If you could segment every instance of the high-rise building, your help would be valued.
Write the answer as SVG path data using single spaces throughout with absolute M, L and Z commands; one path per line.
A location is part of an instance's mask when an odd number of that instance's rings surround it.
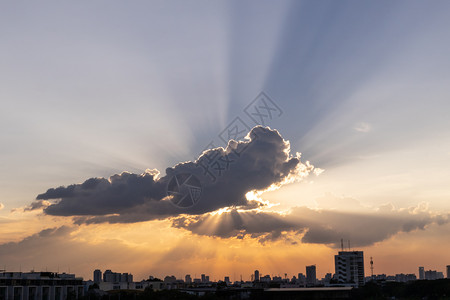
M 185 282 L 188 283 L 192 283 L 192 279 L 190 274 L 187 274 L 185 277 Z
M 302 273 L 298 273 L 297 282 L 299 285 L 304 286 L 306 282 L 306 278 L 304 274 Z
M 335 273 L 337 277 L 338 282 L 340 283 L 353 285 L 358 287 L 364 285 L 365 281 L 364 264 L 364 258 L 363 251 L 340 251 L 335 257 Z
M 429 280 L 444 279 L 444 275 L 443 272 L 441 272 L 434 270 L 428 270 L 426 271 L 425 272 L 425 280 Z
M 205 274 L 201 274 L 201 281 L 202 283 L 206 283 L 207 282 L 206 279 L 206 275 Z
M 316 266 L 314 265 L 310 265 L 312 266 L 306 266 L 306 282 L 307 286 L 314 286 L 316 283 Z
M 449 279 L 450 279 L 450 265 L 447 265 L 446 268 L 446 278 Z
M 119 273 L 113 272 L 110 270 L 106 270 L 103 274 L 103 282 L 117 283 L 120 282 L 133 282 L 133 275 L 128 273 Z M 95 270 L 94 272 L 94 280 L 95 278 Z M 100 273 L 100 278 L 101 276 L 101 271 Z
M 424 280 L 425 278 L 425 274 L 424 267 L 419 267 L 419 280 Z
M 225 276 L 224 279 L 224 281 L 227 285 L 230 284 L 230 280 L 229 276 Z
M 259 282 L 260 277 L 259 272 L 259 270 L 255 270 L 254 273 L 254 280 L 255 282 Z
M 98 269 L 94 270 L 93 275 L 93 279 L 94 283 L 95 283 L 99 284 L 98 283 L 102 282 L 102 274 L 101 270 Z

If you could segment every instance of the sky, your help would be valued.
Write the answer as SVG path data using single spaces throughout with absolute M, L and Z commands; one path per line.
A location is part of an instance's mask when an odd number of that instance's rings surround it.
M 373 257 L 375 274 L 418 273 L 418 266 L 440 271 L 450 264 L 450 183 L 450 60 L 449 1 L 180 1 L 123 1 L 88 2 L 0 2 L 0 235 L 0 267 L 10 271 L 48 270 L 75 273 L 89 280 L 94 269 L 133 273 L 137 281 L 150 275 L 159 277 L 209 274 L 212 279 L 248 279 L 256 268 L 264 275 L 304 274 L 306 265 L 316 264 L 318 276 L 334 272 L 334 255 L 340 250 L 340 240 L 350 241 L 351 249 L 365 251 L 366 275 Z

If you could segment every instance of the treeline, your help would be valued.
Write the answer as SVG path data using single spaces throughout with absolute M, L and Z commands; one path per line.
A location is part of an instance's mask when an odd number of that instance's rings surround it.
M 402 299 L 425 299 L 430 300 L 439 299 L 450 299 L 450 279 L 440 279 L 438 280 L 418 280 L 405 283 L 393 282 L 370 282 L 360 288 L 352 290 L 352 299 Z

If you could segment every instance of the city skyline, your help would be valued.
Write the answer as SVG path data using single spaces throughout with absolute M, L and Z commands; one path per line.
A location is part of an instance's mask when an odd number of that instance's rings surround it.
M 450 265 L 444 265 L 444 271 L 439 268 L 435 270 L 428 269 L 422 266 L 418 266 L 418 272 L 408 273 L 387 274 L 383 273 L 373 273 L 373 258 L 370 256 L 370 267 L 366 269 L 364 262 L 364 255 L 363 251 L 347 249 L 342 248 L 334 257 L 334 261 L 335 273 L 324 273 L 323 277 L 317 276 L 317 265 L 304 265 L 304 271 L 292 274 L 286 273 L 267 273 L 261 272 L 257 269 L 249 274 L 247 273 L 230 276 L 230 274 L 222 274 L 222 278 L 210 277 L 207 273 L 196 274 L 186 273 L 188 274 L 174 276 L 174 273 L 161 274 L 163 276 L 154 276 L 154 274 L 150 274 L 145 278 L 141 278 L 134 280 L 138 282 L 150 279 L 157 279 L 166 282 L 167 278 L 171 277 L 175 280 L 190 283 L 229 282 L 230 284 L 234 282 L 261 282 L 265 279 L 290 282 L 293 280 L 301 280 L 305 286 L 314 286 L 318 284 L 323 284 L 324 280 L 334 279 L 337 285 L 348 283 L 355 279 L 360 287 L 369 280 L 387 280 L 405 282 L 412 280 L 432 280 L 444 278 L 450 279 Z M 83 278 L 84 281 L 96 283 L 105 282 L 133 282 L 134 274 L 127 272 L 113 272 L 108 268 L 103 271 L 99 269 L 92 270 L 92 277 Z M 54 270 L 39 270 L 34 268 L 28 272 L 46 273 L 54 272 Z M 17 272 L 12 270 L 0 269 L 0 273 L 12 273 Z M 56 271 L 55 274 L 70 274 L 70 268 L 68 273 Z M 350 270 L 355 269 L 355 274 L 350 276 Z M 27 273 L 27 271 L 20 270 L 21 273 Z
M 375 274 L 417 274 L 419 266 L 441 272 L 450 262 L 450 190 L 450 101 L 450 37 L 449 2 L 436 0 L 429 3 L 418 1 L 257 1 L 138 1 L 130 4 L 115 0 L 87 3 L 47 1 L 40 3 L 9 2 L 0 4 L 0 67 L 0 267 L 9 270 L 58 270 L 88 278 L 94 269 L 128 272 L 141 279 L 147 276 L 208 274 L 211 278 L 238 277 L 242 274 L 296 274 L 306 266 L 316 265 L 317 278 L 335 272 L 334 255 L 343 247 L 363 251 L 366 274 L 373 257 Z

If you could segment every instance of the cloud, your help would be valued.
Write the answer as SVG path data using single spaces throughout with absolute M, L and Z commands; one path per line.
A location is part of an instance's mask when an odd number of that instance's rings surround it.
M 283 231 L 289 231 L 296 230 L 301 231 L 302 229 L 296 221 L 291 220 L 280 214 L 272 212 L 246 211 L 241 212 L 236 209 L 218 214 L 206 214 L 199 216 L 182 216 L 173 219 L 172 226 L 176 228 L 183 228 L 199 235 L 211 236 L 223 238 L 237 237 L 242 238 L 248 235 L 253 238 L 256 238 L 262 242 L 269 240 L 274 240 L 278 238 Z
M 371 125 L 368 123 L 364 122 L 360 122 L 356 124 L 355 125 L 354 130 L 358 131 L 359 132 L 366 133 L 370 131 L 371 129 Z
M 0 205 L 0 210 L 4 208 L 4 206 L 1 202 Z
M 128 223 L 173 217 L 183 214 L 198 215 L 229 207 L 254 208 L 263 204 L 253 200 L 248 200 L 245 196 L 249 191 L 276 188 L 286 183 L 302 179 L 315 169 L 312 165 L 301 163 L 299 154 L 294 156 L 290 154 L 290 144 L 282 138 L 278 131 L 258 126 L 250 131 L 245 142 L 230 140 L 225 149 L 221 147 L 207 150 L 194 162 L 184 162 L 166 170 L 166 175 L 159 179 L 157 170 L 148 170 L 140 175 L 126 172 L 114 175 L 109 178 L 91 178 L 80 184 L 75 184 L 64 187 L 52 188 L 37 196 L 36 201 L 25 209 L 30 210 L 43 208 L 44 214 L 59 216 L 76 216 L 75 223 Z M 166 191 L 169 183 L 174 175 L 191 174 L 198 178 L 202 189 L 200 199 L 197 204 L 187 208 L 181 208 L 173 204 Z
M 450 214 L 442 214 L 436 215 L 420 206 L 407 209 L 396 209 L 391 206 L 384 206 L 376 210 L 367 210 L 363 212 L 349 211 L 345 212 L 327 209 L 316 210 L 306 207 L 294 207 L 287 213 L 247 211 L 241 212 L 234 210 L 220 214 L 207 214 L 200 216 L 184 216 L 173 219 L 173 227 L 182 228 L 199 235 L 215 236 L 221 238 L 242 238 L 246 237 L 255 238 L 263 243 L 267 241 L 287 238 L 291 242 L 294 235 L 301 243 L 323 244 L 338 248 L 340 239 L 351 240 L 353 246 L 367 246 L 387 239 L 392 236 L 401 232 L 410 232 L 416 230 L 424 230 L 428 225 L 435 224 L 442 225 L 448 223 L 450 219 Z
M 147 249 L 132 247 L 120 240 L 116 239 L 101 239 L 91 242 L 82 235 L 86 234 L 80 226 L 59 226 L 61 227 L 47 228 L 28 236 L 17 242 L 11 242 L 0 244 L 0 256 L 7 269 L 18 271 L 20 266 L 27 271 L 32 268 L 38 270 L 44 270 L 48 268 L 55 273 L 60 266 L 66 272 L 68 267 L 71 267 L 71 271 L 78 275 L 82 274 L 91 278 L 91 273 L 93 266 L 107 266 L 111 268 L 118 265 L 124 268 L 139 264 L 135 260 L 136 257 L 143 257 L 149 253 L 154 254 L 151 249 Z

